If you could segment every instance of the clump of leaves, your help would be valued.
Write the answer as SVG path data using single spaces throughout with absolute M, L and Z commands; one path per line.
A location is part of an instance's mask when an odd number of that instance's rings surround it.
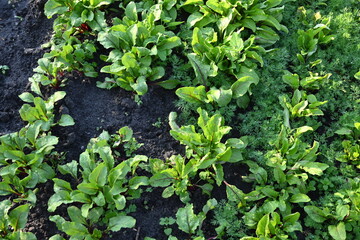
M 16 239 L 37 240 L 36 236 L 32 233 L 23 231 L 27 222 L 27 220 L 30 208 L 30 204 L 19 205 L 15 207 L 9 200 L 5 200 L 0 202 L 0 237 L 3 239 Z
M 59 230 L 64 232 L 73 238 L 82 239 L 92 238 L 93 239 L 100 239 L 106 233 L 113 231 L 118 231 L 123 228 L 130 228 L 134 226 L 136 221 L 133 217 L 126 215 L 125 209 L 127 205 L 127 201 L 131 199 L 139 198 L 142 192 L 139 186 L 148 185 L 148 178 L 144 176 L 137 176 L 136 170 L 139 163 L 147 161 L 147 157 L 138 155 L 132 158 L 122 160 L 113 153 L 111 142 L 115 139 L 132 139 L 132 132 L 126 131 L 129 128 L 119 130 L 120 136 L 116 136 L 111 137 L 107 132 L 103 132 L 98 138 L 91 140 L 86 151 L 80 155 L 80 170 L 81 176 L 79 180 L 81 183 L 77 185 L 75 190 L 71 187 L 70 183 L 58 178 L 53 178 L 55 194 L 49 199 L 48 210 L 53 213 L 61 204 L 78 203 L 67 208 L 70 221 L 65 220 L 61 215 L 50 216 L 50 220 L 55 222 Z M 62 173 L 71 175 L 78 179 L 78 163 L 74 161 L 58 168 Z M 123 135 L 124 132 L 128 134 Z
M 218 186 L 223 182 L 224 174 L 222 164 L 227 162 L 232 163 L 243 160 L 241 152 L 247 146 L 246 138 L 236 139 L 238 138 L 230 138 L 224 143 L 221 142 L 223 137 L 232 129 L 227 126 L 223 126 L 224 120 L 220 114 L 216 114 L 210 117 L 205 110 L 198 108 L 199 117 L 197 125 L 201 130 L 197 131 L 195 126 L 191 125 L 179 127 L 175 122 L 176 113 L 171 113 L 169 117 L 170 125 L 172 129 L 170 133 L 175 139 L 186 146 L 186 151 L 185 158 L 179 155 L 173 156 L 164 163 L 159 160 L 152 160 L 151 167 L 153 175 L 150 179 L 150 185 L 157 187 L 167 187 L 163 193 L 163 197 L 171 197 L 174 193 L 180 196 L 181 201 L 187 202 L 191 199 L 187 188 L 200 187 L 205 193 L 210 194 L 214 181 Z M 198 177 L 200 181 L 205 181 L 205 184 L 198 184 L 194 182 Z

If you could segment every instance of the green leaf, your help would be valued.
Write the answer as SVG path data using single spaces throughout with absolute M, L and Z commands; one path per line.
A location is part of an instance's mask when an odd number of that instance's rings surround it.
M 230 102 L 232 98 L 232 90 L 230 89 L 226 90 L 222 89 L 212 89 L 207 93 L 207 97 L 214 101 L 221 107 L 227 106 Z
M 136 222 L 136 221 L 133 217 L 129 216 L 116 216 L 111 218 L 110 217 L 109 222 L 108 229 L 115 232 L 120 230 L 123 228 L 132 228 L 135 226 Z
M 71 206 L 67 208 L 67 211 L 70 218 L 72 222 L 80 223 L 86 225 L 86 220 L 81 214 L 81 210 L 78 208 L 74 206 Z
M 58 170 L 59 170 L 61 174 L 65 175 L 66 174 L 70 174 L 72 177 L 77 178 L 78 164 L 79 163 L 75 160 L 71 161 L 71 162 L 64 165 L 58 165 Z
M 309 198 L 306 194 L 299 193 L 292 195 L 292 196 L 289 201 L 293 203 L 298 203 L 309 202 L 311 201 L 310 196 Z
M 11 189 L 10 185 L 4 182 L 0 182 L 0 196 L 5 196 L 13 193 L 14 192 L 12 188 Z
M 337 220 L 341 221 L 345 219 L 344 218 L 350 214 L 350 209 L 349 205 L 337 205 L 336 208 L 336 216 Z
M 58 0 L 50 0 L 46 2 L 44 8 L 44 14 L 49 18 L 56 14 L 62 14 L 68 11 L 69 9 L 69 7 L 64 4 L 65 2 L 66 1 Z
M 149 185 L 149 181 L 148 177 L 144 176 L 138 176 L 131 178 L 129 181 L 130 190 L 131 189 L 137 189 L 141 186 L 145 186 Z
M 27 92 L 25 92 L 20 95 L 19 96 L 20 99 L 25 102 L 29 103 L 33 103 L 34 101 L 34 97 L 31 93 Z
M 300 217 L 300 213 L 298 212 L 284 216 L 283 221 L 285 223 L 295 224 L 298 220 Z
M 62 224 L 62 228 L 65 233 L 73 237 L 80 237 L 84 238 L 86 236 L 90 234 L 88 230 L 85 226 L 80 223 L 76 222 L 65 222 Z
M 80 191 L 90 195 L 94 195 L 99 191 L 98 186 L 97 184 L 93 183 L 80 183 L 77 187 Z
M 67 114 L 63 114 L 62 116 L 61 114 L 61 117 L 58 123 L 61 126 L 73 126 L 75 124 L 74 120 L 71 116 Z
M 190 53 L 192 54 L 188 54 L 187 56 L 195 72 L 196 78 L 200 84 L 204 85 L 205 87 L 207 84 L 207 79 L 210 74 L 211 67 L 209 66 L 211 65 L 206 64 L 201 61 L 200 57 L 195 54 L 196 53 Z
M 360 71 L 358 72 L 353 76 L 358 80 L 360 80 Z
M 337 226 L 333 225 L 328 226 L 328 230 L 330 234 L 333 238 L 333 239 L 338 240 L 346 240 L 346 233 L 345 224 L 342 222 L 340 222 Z
M 93 170 L 89 176 L 89 179 L 90 183 L 96 184 L 97 186 L 102 187 L 106 184 L 107 181 L 108 169 L 106 165 L 106 163 L 102 162 L 104 163 L 101 163 Z
M 256 231 L 256 235 L 259 236 L 266 237 L 270 234 L 269 223 L 270 221 L 269 214 L 265 214 L 260 220 L 257 225 Z
M 14 230 L 15 231 L 17 231 L 25 227 L 25 226 L 27 222 L 28 215 L 30 208 L 30 204 L 23 204 L 25 205 L 21 205 L 12 210 L 9 214 L 9 223 Z
M 130 84 L 132 88 L 136 91 L 136 93 L 140 95 L 144 95 L 148 90 L 148 87 L 146 82 L 146 78 L 143 76 L 139 76 L 141 77 L 137 78 L 136 82 Z
M 137 21 L 138 20 L 136 4 L 134 2 L 130 2 L 126 7 L 125 11 L 125 15 L 131 20 L 133 21 Z
M 176 222 L 178 225 L 179 229 L 187 233 L 191 234 L 195 233 L 195 230 L 199 227 L 200 223 L 200 221 L 199 217 L 194 214 L 193 209 L 193 204 L 188 204 L 183 208 L 179 208 L 176 214 Z
M 297 74 L 292 74 L 289 72 L 288 74 L 284 75 L 283 74 L 282 80 L 290 86 L 295 90 L 299 88 L 300 84 L 299 77 Z
M 330 166 L 328 165 L 323 163 L 315 162 L 307 162 L 305 163 L 301 163 L 303 170 L 313 175 L 317 175 L 320 176 L 324 173 L 322 172 Z
M 311 219 L 318 223 L 323 223 L 327 218 L 325 213 L 319 208 L 315 206 L 305 206 L 304 209 L 305 211 Z
M 246 94 L 250 89 L 251 84 L 257 84 L 259 80 L 251 76 L 245 76 L 240 78 L 231 86 L 231 89 L 233 93 L 233 97 L 236 98 L 240 97 Z
M 207 96 L 206 93 L 205 86 L 201 85 L 197 87 L 183 87 L 176 90 L 176 95 L 180 98 L 190 103 L 198 104 L 202 104 L 206 103 Z

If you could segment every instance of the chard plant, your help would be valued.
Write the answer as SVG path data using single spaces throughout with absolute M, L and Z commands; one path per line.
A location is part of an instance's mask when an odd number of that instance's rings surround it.
M 13 203 L 9 200 L 4 200 L 0 202 L 0 235 L 1 239 L 6 239 L 13 240 L 17 239 L 26 240 L 36 240 L 37 238 L 33 233 L 24 231 L 25 225 L 26 225 L 29 212 L 31 205 L 29 204 L 20 205 L 15 207 Z
M 321 202 L 322 206 L 311 205 L 305 206 L 304 209 L 308 216 L 305 220 L 305 224 L 310 227 L 318 228 L 320 225 L 323 231 L 324 225 L 327 227 L 328 233 L 332 239 L 338 240 L 349 239 L 355 239 L 359 237 L 359 233 L 353 230 L 360 226 L 359 209 L 360 192 L 359 178 L 355 178 L 353 179 L 348 179 L 348 183 L 341 189 L 332 196 L 330 202 Z
M 48 206 L 48 211 L 53 212 L 62 204 L 77 204 L 67 207 L 67 211 L 70 218 L 69 222 L 64 217 L 57 215 L 51 216 L 50 220 L 56 223 L 58 229 L 75 239 L 100 239 L 111 231 L 118 231 L 124 228 L 130 228 L 135 226 L 136 220 L 132 217 L 127 215 L 126 211 L 127 201 L 133 199 L 139 198 L 142 191 L 139 186 L 148 185 L 148 178 L 144 176 L 138 176 L 136 172 L 138 165 L 142 162 L 147 162 L 147 157 L 138 155 L 123 161 L 120 155 L 114 153 L 112 148 L 114 143 L 119 139 L 132 139 L 132 134 L 127 127 L 119 130 L 118 136 L 110 136 L 107 132 L 103 132 L 99 137 L 90 141 L 86 151 L 81 154 L 79 160 L 80 166 L 74 161 L 65 165 L 60 166 L 59 170 L 65 174 L 69 174 L 76 178 L 79 183 L 74 190 L 69 182 L 58 178 L 53 178 L 55 194 L 49 199 Z M 59 239 L 58 234 L 52 239 Z M 120 134 L 127 133 L 127 137 Z
M 176 214 L 176 219 L 172 218 L 163 218 L 163 225 L 169 226 L 174 224 L 176 224 L 180 230 L 188 234 L 191 239 L 201 240 L 205 240 L 204 235 L 202 231 L 202 226 L 208 212 L 212 210 L 216 207 L 218 203 L 216 199 L 209 199 L 203 207 L 201 212 L 196 215 L 193 209 L 193 204 L 186 204 L 186 206 L 182 208 L 179 208 Z M 171 235 L 172 228 L 166 228 L 170 231 L 166 231 L 167 235 L 169 235 L 169 240 L 176 240 L 179 239 Z
M 280 103 L 284 109 L 285 121 L 285 126 L 290 127 L 289 119 L 312 116 L 320 116 L 324 115 L 323 111 L 318 107 L 327 103 L 327 101 L 318 101 L 314 94 L 308 94 L 308 91 L 312 90 L 319 89 L 323 80 L 329 78 L 332 74 L 327 74 L 323 76 L 317 76 L 310 73 L 310 77 L 307 77 L 301 80 L 297 74 L 292 74 L 286 71 L 284 76 L 283 74 L 283 81 L 294 89 L 293 95 L 291 99 L 286 95 L 279 96 Z M 300 87 L 305 90 L 299 90 Z
M 198 131 L 194 125 L 191 125 L 179 127 L 175 122 L 176 116 L 176 112 L 170 113 L 169 120 L 171 128 L 170 134 L 182 144 L 186 146 L 185 158 L 179 155 L 173 156 L 164 163 L 156 160 L 150 165 L 153 175 L 150 179 L 150 184 L 155 187 L 167 187 L 163 192 L 162 196 L 166 198 L 171 196 L 175 193 L 180 197 L 181 201 L 186 202 L 190 200 L 189 188 L 198 187 L 202 189 L 205 193 L 210 194 L 213 182 L 220 186 L 224 178 L 224 174 L 222 164 L 227 163 L 234 163 L 243 160 L 241 151 L 247 146 L 246 138 L 229 138 L 225 143 L 221 142 L 223 137 L 232 129 L 227 126 L 223 126 L 224 120 L 220 114 L 209 116 L 205 110 L 198 108 L 199 116 L 197 125 L 201 130 Z M 200 182 L 206 182 L 203 184 L 194 182 L 196 178 L 200 178 Z
M 343 136 L 347 138 L 347 140 L 342 141 L 342 146 L 344 150 L 342 154 L 337 157 L 336 159 L 341 162 L 349 163 L 356 166 L 357 170 L 358 169 L 360 168 L 360 123 L 358 122 L 354 122 L 354 123 L 340 129 L 335 132 L 336 133 Z
M 107 79 L 102 83 L 98 83 L 98 87 L 109 88 L 119 86 L 129 91 L 135 91 L 138 95 L 142 95 L 146 93 L 148 88 L 148 81 L 155 81 L 161 79 L 165 74 L 165 69 L 159 65 L 159 61 L 165 61 L 171 53 L 173 48 L 181 45 L 181 39 L 161 24 L 162 16 L 162 3 L 156 4 L 152 6 L 147 10 L 144 9 L 140 18 L 138 15 L 139 8 L 137 3 L 129 2 L 125 9 L 125 16 L 121 19 L 114 19 L 113 26 L 99 33 L 98 40 L 105 48 L 111 50 L 109 55 L 104 60 L 111 65 L 104 66 L 101 71 L 112 75 L 113 77 Z M 172 84 L 168 82 L 164 82 L 165 85 Z
M 319 12 L 314 14 L 314 16 L 316 25 L 311 27 L 306 31 L 299 29 L 298 34 L 297 44 L 300 51 L 300 53 L 296 55 L 298 59 L 301 64 L 305 64 L 308 60 L 317 50 L 319 45 L 326 45 L 331 41 L 335 39 L 333 34 L 332 36 L 330 27 L 329 29 L 330 22 L 330 18 L 323 18 Z M 306 19 L 306 8 L 301 8 L 299 12 L 302 13 L 301 18 Z
M 258 84 L 259 78 L 257 74 L 252 70 L 245 67 L 240 68 L 243 72 L 239 76 L 240 78 L 234 83 L 230 87 L 226 87 L 226 84 L 219 88 L 215 87 L 211 87 L 208 91 L 204 85 L 202 85 L 195 87 L 183 87 L 176 90 L 176 93 L 179 98 L 184 100 L 189 103 L 194 104 L 196 107 L 209 108 L 209 106 L 216 110 L 230 105 L 231 101 L 234 99 L 238 107 L 245 108 L 249 105 L 249 97 L 252 93 L 251 90 L 251 86 Z
M 55 172 L 49 164 L 49 157 L 53 154 L 53 150 L 58 141 L 58 137 L 51 135 L 50 128 L 55 125 L 66 126 L 74 125 L 73 119 L 68 115 L 62 115 L 59 121 L 55 121 L 55 115 L 53 111 L 55 103 L 65 97 L 65 92 L 56 92 L 45 101 L 40 97 L 35 97 L 30 93 L 27 92 L 20 95 L 20 97 L 23 101 L 34 104 L 34 107 L 29 104 L 24 104 L 20 110 L 20 115 L 24 121 L 28 122 L 27 126 L 23 127 L 20 131 L 1 136 L 0 139 L 0 175 L 2 179 L 0 195 L 4 196 L 12 194 L 18 197 L 13 201 L 19 201 L 26 200 L 34 204 L 36 201 L 35 190 L 31 190 L 36 187 L 38 183 L 43 183 L 55 176 Z

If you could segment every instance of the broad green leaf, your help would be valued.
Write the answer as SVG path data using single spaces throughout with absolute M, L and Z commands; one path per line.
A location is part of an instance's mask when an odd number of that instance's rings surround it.
M 96 183 L 81 183 L 76 187 L 82 192 L 90 195 L 94 195 L 99 191 L 98 186 Z
M 141 186 L 145 186 L 149 185 L 149 178 L 145 176 L 138 176 L 131 178 L 129 181 L 129 185 L 130 189 L 137 189 Z
M 109 221 L 108 229 L 115 232 L 118 231 L 119 231 L 123 228 L 132 228 L 135 226 L 136 222 L 136 221 L 133 217 L 129 216 L 117 216 L 110 218 Z
M 187 233 L 191 234 L 195 233 L 195 230 L 199 227 L 200 223 L 200 218 L 196 215 L 194 213 L 192 204 L 188 204 L 183 208 L 179 208 L 176 214 L 176 222 L 178 225 L 179 229 Z
M 61 114 L 61 117 L 58 123 L 61 126 L 73 126 L 75 124 L 74 120 L 71 116 L 67 114 L 63 114 L 62 116 Z
M 37 121 L 30 125 L 26 132 L 26 136 L 28 140 L 29 140 L 32 145 L 35 145 L 36 139 L 38 136 L 40 132 L 41 124 L 42 126 L 42 121 Z
M 336 216 L 337 220 L 341 221 L 345 219 L 344 218 L 350 214 L 350 209 L 349 205 L 337 205 L 336 208 Z
M 75 206 L 71 206 L 67 208 L 67 211 L 70 218 L 72 222 L 80 223 L 86 225 L 86 220 L 81 214 L 81 210 Z
M 205 86 L 201 85 L 197 87 L 183 87 L 176 90 L 176 95 L 182 99 L 190 103 L 198 104 L 202 104 L 206 103 L 207 96 L 206 93 Z
M 328 230 L 332 238 L 336 240 L 346 240 L 346 231 L 344 222 L 340 222 L 337 226 L 333 225 L 328 226 Z
M 106 204 L 106 201 L 104 196 L 102 192 L 99 192 L 97 196 L 93 197 L 92 198 L 92 202 L 94 202 L 97 206 L 102 207 Z
M 109 146 L 105 146 L 98 149 L 98 150 L 100 157 L 106 164 L 108 169 L 113 169 L 114 165 L 114 158 L 112 154 L 111 148 Z
M 136 5 L 135 2 L 131 2 L 126 6 L 125 10 L 125 14 L 129 19 L 133 21 L 137 21 L 138 20 L 137 11 Z
M 44 8 L 44 14 L 49 18 L 56 14 L 62 14 L 68 11 L 69 9 L 69 7 L 64 4 L 66 2 L 62 0 L 50 0 L 46 2 Z
M 53 235 L 53 236 L 48 239 L 50 240 L 67 240 L 60 235 L 58 234 L 55 235 Z
M 181 45 L 181 39 L 179 37 L 175 36 L 166 39 L 162 41 L 157 45 L 158 51 L 161 51 L 171 49 Z
M 72 161 L 66 164 L 62 165 L 58 165 L 58 170 L 59 170 L 61 174 L 65 175 L 66 174 L 70 174 L 72 177 L 77 178 L 78 166 L 78 162 L 75 160 Z
M 30 208 L 30 204 L 23 204 L 25 205 L 21 205 L 10 211 L 9 216 L 9 222 L 14 231 L 17 231 L 25 227 L 25 226 L 27 222 L 28 215 Z
M 360 71 L 358 72 L 353 76 L 358 80 L 360 80 Z
M 106 184 L 107 180 L 108 173 L 108 169 L 106 165 L 106 163 L 102 162 L 104 163 L 101 163 L 93 170 L 89 176 L 89 179 L 90 183 L 96 184 L 97 186 L 102 187 Z
M 163 192 L 162 193 L 162 197 L 164 198 L 168 198 L 172 196 L 175 192 L 175 190 L 174 186 L 170 186 L 166 188 L 165 188 Z
M 82 237 L 82 238 L 86 236 L 87 235 L 89 235 L 89 231 L 88 230 L 85 226 L 80 223 L 76 222 L 65 222 L 62 224 L 62 228 L 65 233 L 73 237 Z
M 283 218 L 283 222 L 286 223 L 295 224 L 295 222 L 297 222 L 300 217 L 300 213 L 298 212 L 295 213 L 287 215 Z
M 326 214 L 319 208 L 315 206 L 305 206 L 304 209 L 305 211 L 311 219 L 318 223 L 323 223 L 327 218 Z
M 174 180 L 174 177 L 168 172 L 170 171 L 162 171 L 162 172 L 154 174 L 149 180 L 150 185 L 153 187 L 166 187 L 170 185 Z
M 249 91 L 251 84 L 256 84 L 258 83 L 258 79 L 256 79 L 251 76 L 246 76 L 239 78 L 231 87 L 231 89 L 233 93 L 233 97 L 236 98 L 240 97 L 244 95 Z
M 284 75 L 283 74 L 282 80 L 289 85 L 295 90 L 299 88 L 300 84 L 299 77 L 297 74 L 291 74 L 289 71 L 288 74 Z
M 67 204 L 72 202 L 70 195 L 68 191 L 60 190 L 57 192 L 49 198 L 48 205 L 48 211 L 50 212 L 54 212 L 57 208 L 59 206 L 64 203 Z
M 320 176 L 324 173 L 322 172 L 330 166 L 328 165 L 323 163 L 315 162 L 309 162 L 305 163 L 301 163 L 303 170 L 313 175 L 317 175 Z
M 195 53 L 191 53 L 193 54 L 188 54 L 187 56 L 193 68 L 197 79 L 199 83 L 205 86 L 207 85 L 207 79 L 210 74 L 211 66 L 203 62 L 202 61 Z
M 207 97 L 212 100 L 214 101 L 221 107 L 227 106 L 230 102 L 232 98 L 232 90 L 230 89 L 226 90 L 222 89 L 212 89 L 207 93 Z
M 29 103 L 33 103 L 34 101 L 34 97 L 31 93 L 27 92 L 23 93 L 20 95 L 19 96 L 20 99 L 25 102 Z
M 54 181 L 54 191 L 57 192 L 61 190 L 68 191 L 72 191 L 72 189 L 70 183 L 64 180 L 56 178 L 51 179 Z
M 260 219 L 257 225 L 256 231 L 256 235 L 259 236 L 268 237 L 269 233 L 270 235 L 269 223 L 270 221 L 269 214 L 266 214 Z
M 141 77 L 137 78 L 136 83 L 132 83 L 130 84 L 133 89 L 135 90 L 138 95 L 143 95 L 148 91 L 148 87 L 146 82 L 146 78 L 143 76 L 139 76 Z
M 127 68 L 137 68 L 139 67 L 138 65 L 138 61 L 137 63 L 136 56 L 132 53 L 129 52 L 125 53 L 121 59 L 123 65 Z
M 309 198 L 306 194 L 299 193 L 292 195 L 292 196 L 289 201 L 293 203 L 298 203 L 309 202 L 311 201 L 310 196 Z
M 0 181 L 0 196 L 5 196 L 13 193 L 14 192 L 10 185 L 2 181 L 1 183 Z

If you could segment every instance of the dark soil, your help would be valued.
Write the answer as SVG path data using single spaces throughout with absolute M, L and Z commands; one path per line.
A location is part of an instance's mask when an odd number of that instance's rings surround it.
M 164 159 L 174 154 L 183 151 L 181 146 L 169 135 L 169 128 L 167 119 L 170 112 L 176 110 L 173 103 L 176 98 L 174 92 L 155 87 L 149 89 L 148 93 L 141 98 L 142 104 L 138 105 L 134 100 L 133 94 L 120 89 L 108 90 L 96 88 L 96 81 L 102 79 L 87 79 L 75 73 L 68 75 L 67 86 L 63 89 L 68 94 L 58 107 L 59 112 L 70 114 L 76 122 L 75 126 L 64 128 L 55 128 L 52 134 L 59 137 L 60 142 L 57 148 L 58 152 L 66 152 L 66 162 L 78 159 L 80 153 L 84 151 L 90 139 L 97 136 L 104 130 L 114 133 L 123 126 L 128 126 L 133 129 L 135 138 L 144 145 L 136 152 L 151 157 Z M 52 32 L 52 20 L 47 19 L 42 13 L 45 0 L 22 0 L 9 4 L 7 0 L 0 0 L 0 65 L 7 65 L 10 69 L 6 75 L 0 75 L 0 135 L 19 130 L 25 124 L 21 121 L 18 111 L 23 103 L 17 96 L 23 92 L 29 90 L 28 78 L 33 74 L 33 70 L 37 65 L 37 61 L 44 53 L 40 46 L 49 40 Z M 137 220 L 136 228 L 118 232 L 106 237 L 106 239 L 142 239 L 146 236 L 155 238 L 159 240 L 167 238 L 163 232 L 163 227 L 159 225 L 159 218 L 175 216 L 177 209 L 183 205 L 176 197 L 165 199 L 161 198 L 161 189 L 155 189 L 152 193 L 144 193 L 141 199 L 136 200 L 137 211 L 132 214 Z M 46 211 L 48 200 L 53 193 L 52 181 L 39 186 L 37 205 L 31 211 L 26 231 L 31 231 L 40 239 L 48 239 L 53 235 L 59 233 L 55 225 L 48 219 L 52 214 Z M 194 191 L 194 199 L 196 199 L 195 207 L 203 206 L 207 198 L 202 195 L 200 191 Z M 225 188 L 214 189 L 215 196 L 219 199 L 225 195 Z M 227 175 L 230 183 L 239 181 L 240 176 L 232 175 Z M 180 239 L 185 239 L 189 237 L 175 232 Z M 210 224 L 206 223 L 207 231 L 213 234 Z M 240 168 L 238 172 L 243 172 Z

